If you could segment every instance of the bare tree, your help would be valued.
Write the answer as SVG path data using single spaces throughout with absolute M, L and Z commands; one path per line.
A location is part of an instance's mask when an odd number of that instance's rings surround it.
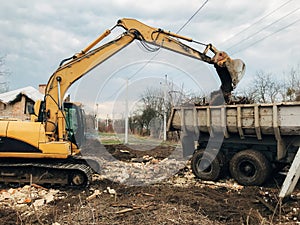
M 256 73 L 253 84 L 254 84 L 253 90 L 255 91 L 255 97 L 256 101 L 261 103 L 274 102 L 277 100 L 280 92 L 280 88 L 281 84 L 276 79 L 271 73 L 266 73 L 262 71 L 260 71 Z
M 142 95 L 141 101 L 142 101 L 144 109 L 147 110 L 152 109 L 156 111 L 157 111 L 158 115 L 163 115 L 163 108 L 165 103 L 164 94 L 162 90 L 158 88 L 147 88 L 143 94 Z
M 183 83 L 180 87 L 176 86 L 176 88 L 172 82 L 167 84 L 168 86 L 163 88 L 151 87 L 147 88 L 141 96 L 140 107 L 132 113 L 134 114 L 130 119 L 130 126 L 131 130 L 138 130 L 140 134 L 143 133 L 149 134 L 155 136 L 153 133 L 159 134 L 156 130 L 160 125 L 162 128 L 162 123 L 164 116 L 165 111 L 167 122 L 171 113 L 172 107 L 176 106 L 185 105 L 202 105 L 206 98 L 203 97 L 194 93 L 188 93 L 184 92 Z M 164 90 L 162 89 L 167 88 Z
M 253 80 L 250 85 L 248 85 L 246 89 L 240 90 L 238 94 L 250 100 L 248 101 L 259 103 L 266 103 L 279 101 L 281 96 L 280 95 L 280 91 L 281 83 L 270 73 L 266 73 L 262 71 L 260 71 L 256 73 L 256 74 L 253 78 Z
M 284 80 L 282 83 L 281 90 L 281 94 L 284 102 L 285 101 L 295 101 L 295 100 L 297 96 L 296 96 L 300 89 L 300 65 L 298 64 L 297 66 L 293 66 L 288 72 L 287 74 L 285 73 L 283 74 Z
M 162 120 L 164 113 L 164 107 L 166 107 L 166 110 L 169 111 L 167 102 L 164 97 L 165 97 L 163 91 L 158 88 L 155 87 L 151 88 L 147 88 L 141 96 L 140 105 L 140 107 L 133 112 L 133 116 L 130 119 L 130 126 L 131 130 L 135 130 L 136 131 L 141 135 L 150 135 L 151 122 L 152 123 L 158 119 Z
M 253 103 L 256 102 L 257 95 L 256 90 L 254 90 L 252 86 L 248 86 L 248 87 L 238 91 L 238 92 L 235 94 L 239 97 L 247 99 L 249 103 Z
M 257 72 L 253 78 L 251 83 L 245 88 L 239 91 L 237 94 L 246 97 L 254 102 L 259 103 L 263 103 L 285 101 L 295 101 L 297 96 L 300 92 L 300 64 L 296 65 L 298 66 L 293 66 L 288 72 L 284 72 L 280 79 L 274 75 L 270 73 L 266 73 L 262 71 Z

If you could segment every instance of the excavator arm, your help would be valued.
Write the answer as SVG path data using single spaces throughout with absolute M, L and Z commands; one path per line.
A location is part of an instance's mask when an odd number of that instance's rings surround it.
M 100 64 L 128 45 L 135 40 L 154 45 L 160 48 L 164 48 L 207 63 L 217 65 L 219 69 L 228 71 L 228 67 L 225 62 L 228 62 L 229 57 L 225 58 L 216 57 L 212 58 L 208 56 L 208 51 L 212 52 L 215 57 L 219 52 L 215 47 L 210 44 L 206 45 L 205 50 L 201 52 L 181 42 L 180 40 L 202 44 L 191 39 L 177 34 L 148 26 L 134 19 L 120 19 L 112 29 L 107 30 L 94 41 L 79 53 L 68 59 L 62 61 L 61 65 L 59 67 L 50 78 L 47 85 L 45 95 L 45 102 L 43 110 L 40 110 L 44 116 L 44 120 L 46 125 L 46 133 L 53 138 L 57 140 L 66 140 L 66 134 L 63 104 L 63 99 L 68 88 L 76 81 Z M 122 27 L 126 31 L 114 40 L 102 45 L 101 47 L 94 48 L 98 43 L 111 33 L 111 31 L 117 27 Z

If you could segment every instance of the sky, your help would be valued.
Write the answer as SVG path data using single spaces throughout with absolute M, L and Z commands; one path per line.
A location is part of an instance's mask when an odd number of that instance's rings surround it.
M 194 39 L 204 43 L 211 43 L 219 49 L 225 51 L 233 58 L 242 59 L 246 65 L 246 73 L 239 85 L 243 87 L 250 81 L 257 71 L 264 71 L 278 77 L 283 76 L 291 67 L 296 66 L 300 63 L 300 46 L 298 33 L 300 26 L 300 0 L 266 0 L 262 1 L 210 0 L 195 14 L 200 7 L 204 4 L 205 0 L 177 0 L 171 1 L 154 0 L 150 1 L 142 0 L 138 1 L 130 0 L 88 0 L 84 1 L 74 0 L 57 0 L 47 1 L 29 0 L 25 1 L 15 0 L 1 2 L 0 13 L 0 56 L 5 56 L 5 67 L 10 71 L 9 82 L 9 90 L 30 86 L 36 87 L 40 84 L 47 83 L 49 77 L 57 68 L 62 59 L 70 57 L 84 48 L 105 30 L 114 26 L 119 18 L 133 18 L 153 27 L 162 28 Z M 89 80 L 85 77 L 72 87 L 78 100 L 88 101 L 83 96 L 93 93 L 90 101 L 95 105 L 110 101 L 110 106 L 115 105 L 117 99 L 124 95 L 126 80 L 128 79 L 130 90 L 146 89 L 148 83 L 163 88 L 164 77 L 167 73 L 169 81 L 178 86 L 183 86 L 188 90 L 196 90 L 213 89 L 219 87 L 219 81 L 213 67 L 202 62 L 193 62 L 189 59 L 163 50 L 155 53 L 146 53 L 138 44 L 134 44 L 98 67 Z M 137 93 L 134 102 L 141 97 Z

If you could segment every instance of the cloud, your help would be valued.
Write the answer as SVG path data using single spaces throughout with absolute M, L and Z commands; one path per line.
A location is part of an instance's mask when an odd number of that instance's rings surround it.
M 61 1 L 56 0 L 48 1 L 39 1 L 33 0 L 23 1 L 12 0 L 1 3 L 0 18 L 1 40 L 0 44 L 1 54 L 7 56 L 7 66 L 12 72 L 10 85 L 12 89 L 30 85 L 36 86 L 40 83 L 46 83 L 49 77 L 55 70 L 62 59 L 69 57 L 82 49 L 106 29 L 112 27 L 119 18 L 128 17 L 135 18 L 153 27 L 158 27 L 177 32 L 204 2 L 199 0 L 178 0 L 171 2 L 154 0 L 148 1 L 119 0 L 103 1 L 96 0 L 82 1 L 71 0 Z M 221 50 L 225 49 L 240 42 L 243 38 L 248 37 L 286 14 L 299 7 L 299 2 L 295 0 L 284 6 L 249 29 L 241 35 L 235 35 L 287 1 L 283 0 L 279 1 L 266 0 L 262 1 L 243 1 L 229 0 L 225 2 L 220 0 L 209 1 L 205 6 L 182 30 L 180 34 L 192 37 L 196 40 L 206 43 L 212 43 Z M 250 76 L 258 70 L 267 70 L 277 72 L 286 69 L 287 65 L 294 65 L 299 63 L 299 44 L 297 30 L 299 22 L 251 46 L 256 41 L 287 25 L 300 16 L 297 10 L 294 14 L 263 31 L 257 37 L 249 40 L 232 50 L 237 51 L 234 57 L 241 58 L 246 62 L 247 68 L 246 76 Z M 118 57 L 115 61 L 124 59 Z

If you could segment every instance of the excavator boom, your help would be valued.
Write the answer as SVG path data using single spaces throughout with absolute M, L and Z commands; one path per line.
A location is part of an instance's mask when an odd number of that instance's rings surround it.
M 54 136 L 54 132 L 57 132 L 56 140 L 64 140 L 66 136 L 64 116 L 63 114 L 62 107 L 63 98 L 67 90 L 74 82 L 82 77 L 88 72 L 125 47 L 133 41 L 136 40 L 167 49 L 186 56 L 191 57 L 204 62 L 217 65 L 219 76 L 235 74 L 235 66 L 228 67 L 228 62 L 232 61 L 227 54 L 225 58 L 219 57 L 212 58 L 208 56 L 208 52 L 212 52 L 216 56 L 219 51 L 215 47 L 210 44 L 205 45 L 205 50 L 201 52 L 187 45 L 180 41 L 181 40 L 192 42 L 194 41 L 190 38 L 160 29 L 154 28 L 144 24 L 134 19 L 120 19 L 112 29 L 107 30 L 94 41 L 80 52 L 68 59 L 63 61 L 61 65 L 53 74 L 50 78 L 46 88 L 45 102 L 46 124 L 46 130 L 48 134 L 52 132 L 52 136 Z M 97 48 L 91 49 L 95 46 L 108 35 L 109 35 L 115 27 L 122 27 L 125 31 L 120 37 Z M 231 62 L 229 65 L 233 65 Z

